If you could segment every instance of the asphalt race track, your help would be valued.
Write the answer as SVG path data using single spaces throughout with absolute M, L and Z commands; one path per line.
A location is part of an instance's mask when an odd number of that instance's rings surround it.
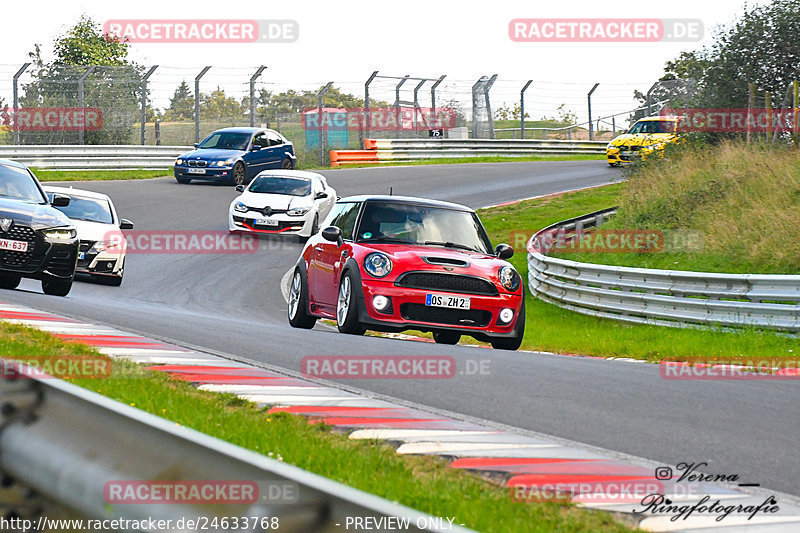
M 796 461 L 800 430 L 797 413 L 800 391 L 794 381 L 679 381 L 662 379 L 657 365 L 471 348 L 367 337 L 344 336 L 320 324 L 310 332 L 289 327 L 279 281 L 296 260 L 302 247 L 295 239 L 262 239 L 257 254 L 128 255 L 125 280 L 120 288 L 77 282 L 66 299 L 42 295 L 39 283 L 25 279 L 17 291 L 0 291 L 0 300 L 115 326 L 296 371 L 305 355 L 451 355 L 463 371 L 468 361 L 489 360 L 487 375 L 462 375 L 442 380 L 350 380 L 347 385 L 432 408 L 572 440 L 665 463 L 708 462 L 707 472 L 737 474 L 741 480 L 800 497 L 800 461 Z M 620 176 L 603 161 L 579 161 L 396 167 L 323 171 L 341 196 L 358 193 L 393 193 L 429 197 L 479 207 L 520 198 L 602 184 Z M 179 185 L 172 178 L 140 181 L 94 182 L 78 186 L 112 195 L 120 216 L 135 221 L 136 230 L 225 230 L 228 204 L 236 194 L 232 187 L 201 184 Z

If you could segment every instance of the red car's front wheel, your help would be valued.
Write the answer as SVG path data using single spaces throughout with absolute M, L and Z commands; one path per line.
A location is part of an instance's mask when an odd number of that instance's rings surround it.
M 358 321 L 357 316 L 356 300 L 355 293 L 356 287 L 353 281 L 353 277 L 349 270 L 342 275 L 340 282 L 337 300 L 337 322 L 338 330 L 343 333 L 358 335 L 363 335 L 365 330 Z

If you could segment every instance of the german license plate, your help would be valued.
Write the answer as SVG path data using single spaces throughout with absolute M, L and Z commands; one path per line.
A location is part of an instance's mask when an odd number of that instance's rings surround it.
M 0 239 L 0 249 L 12 251 L 25 252 L 28 250 L 28 242 L 23 241 L 19 241 L 4 239 Z
M 265 226 L 277 226 L 278 224 L 278 220 L 272 219 L 256 219 L 255 222 L 256 225 Z
M 635 154 L 634 153 L 633 151 L 623 150 L 621 151 L 620 152 L 620 156 L 625 157 L 631 157 Z
M 206 169 L 202 168 L 189 168 L 188 167 L 187 172 L 191 174 L 206 174 Z
M 427 294 L 425 306 L 429 306 L 469 310 L 470 308 L 470 298 L 433 294 Z

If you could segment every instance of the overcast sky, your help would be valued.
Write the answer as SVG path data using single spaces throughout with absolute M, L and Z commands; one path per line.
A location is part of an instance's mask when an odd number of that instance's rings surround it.
M 518 43 L 509 39 L 508 22 L 516 18 L 636 18 L 701 19 L 705 27 L 705 43 L 718 25 L 731 23 L 743 10 L 742 0 L 645 2 L 613 2 L 593 0 L 528 1 L 420 0 L 384 1 L 312 1 L 308 0 L 247 2 L 138 0 L 124 3 L 104 0 L 62 1 L 3 3 L 4 23 L 0 43 L 3 55 L 0 73 L 5 79 L 0 94 L 9 101 L 11 76 L 38 42 L 48 56 L 52 50 L 52 40 L 85 14 L 101 23 L 110 19 L 293 19 L 299 24 L 299 40 L 288 44 L 261 43 L 243 44 L 132 44 L 131 55 L 136 62 L 161 65 L 159 78 L 154 78 L 158 101 L 163 103 L 180 79 L 192 80 L 198 68 L 208 64 L 229 69 L 212 69 L 206 81 L 210 84 L 236 83 L 243 91 L 248 73 L 259 64 L 268 65 L 260 83 L 277 88 L 289 87 L 312 88 L 331 80 L 344 89 L 361 95 L 364 81 L 374 69 L 384 74 L 434 77 L 447 73 L 447 83 L 443 89 L 463 98 L 479 75 L 498 73 L 499 79 L 493 93 L 493 102 L 514 101 L 524 80 L 534 79 L 529 98 L 530 106 L 538 116 L 564 103 L 583 116 L 585 95 L 595 81 L 601 84 L 595 95 L 603 112 L 616 112 L 630 107 L 633 88 L 645 91 L 663 72 L 664 63 L 681 52 L 701 46 L 698 42 L 606 43 Z M 389 82 L 375 86 L 385 100 L 392 96 Z

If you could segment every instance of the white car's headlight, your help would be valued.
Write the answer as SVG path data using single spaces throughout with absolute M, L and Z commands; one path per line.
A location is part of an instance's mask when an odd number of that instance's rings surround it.
M 381 253 L 375 252 L 366 256 L 364 260 L 364 268 L 371 276 L 379 278 L 387 276 L 392 271 L 392 263 L 389 257 Z
M 177 160 L 176 158 L 175 164 L 177 165 L 181 165 L 183 164 L 183 160 L 179 158 Z
M 513 267 L 506 265 L 500 268 L 498 274 L 500 282 L 505 289 L 512 292 L 518 289 L 520 282 L 520 276 Z
M 309 206 L 304 206 L 300 207 L 292 208 L 287 211 L 287 215 L 292 216 L 302 216 L 309 212 L 310 208 Z
M 243 213 L 248 211 L 248 207 L 244 204 L 241 202 L 236 201 L 233 206 L 235 211 Z
M 98 253 L 107 250 L 112 250 L 117 248 L 121 245 L 120 241 L 112 240 L 105 241 L 98 241 L 95 243 L 90 251 L 94 251 Z
M 62 241 L 74 239 L 77 234 L 75 229 L 61 228 L 63 229 L 57 229 L 43 230 L 43 233 L 47 239 L 58 241 Z

